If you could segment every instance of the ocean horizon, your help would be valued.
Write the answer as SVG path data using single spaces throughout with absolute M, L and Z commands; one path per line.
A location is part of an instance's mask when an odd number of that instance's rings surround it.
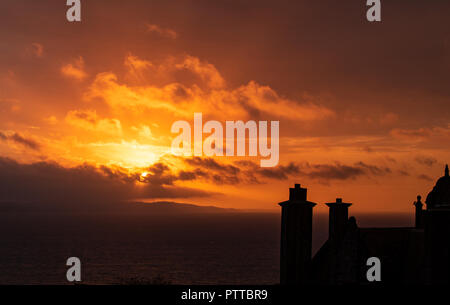
M 0 284 L 69 284 L 66 279 L 66 259 L 74 256 L 80 258 L 82 267 L 82 284 L 251 284 L 279 284 L 280 213 L 219 212 L 215 213 L 150 213 L 59 211 L 45 210 L 7 209 L 0 212 Z M 356 215 L 359 225 L 367 227 L 388 226 L 413 226 L 413 214 L 399 214 L 372 215 L 366 214 Z M 328 236 L 328 214 L 315 214 L 313 226 L 313 254 L 317 251 Z

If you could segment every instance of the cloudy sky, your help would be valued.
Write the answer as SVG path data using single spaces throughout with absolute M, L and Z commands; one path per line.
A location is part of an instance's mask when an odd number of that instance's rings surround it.
M 289 187 L 298 182 L 308 188 L 310 200 L 320 203 L 333 201 L 337 196 L 354 203 L 353 210 L 366 212 L 410 211 L 416 195 L 426 196 L 450 159 L 450 3 L 446 1 L 382 1 L 382 23 L 368 23 L 365 18 L 365 1 L 199 1 L 82 1 L 82 23 L 67 23 L 65 1 L 3 0 L 0 9 L 0 201 L 73 202 L 79 205 L 113 201 L 170 199 L 178 201 L 238 208 L 278 209 L 276 203 L 287 199 Z M 249 120 L 280 121 L 280 164 L 273 168 L 260 168 L 258 158 L 214 157 L 174 157 L 169 149 L 173 138 L 170 127 L 177 120 L 193 121 L 193 112 L 202 112 L 205 120 Z

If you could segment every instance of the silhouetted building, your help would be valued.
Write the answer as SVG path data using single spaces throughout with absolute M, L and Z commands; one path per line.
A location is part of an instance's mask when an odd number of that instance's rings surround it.
M 348 210 L 351 204 L 343 202 L 341 198 L 337 198 L 335 202 L 327 203 L 329 210 L 329 238 L 312 258 L 311 255 L 312 227 L 312 209 L 316 204 L 306 200 L 307 190 L 296 184 L 295 188 L 291 188 L 289 201 L 282 202 L 281 255 L 281 266 L 280 278 L 281 284 L 315 283 L 324 284 L 357 284 L 368 283 L 366 273 L 369 268 L 366 264 L 369 257 L 378 257 L 381 262 L 381 275 L 382 283 L 392 284 L 405 283 L 413 284 L 422 283 L 433 284 L 450 283 L 450 181 L 448 165 L 446 166 L 445 175 L 438 180 L 434 188 L 427 196 L 425 211 L 419 195 L 415 203 L 415 227 L 377 228 L 359 228 L 354 217 L 348 217 Z
M 450 182 L 448 164 L 445 169 L 445 175 L 439 178 L 431 192 L 428 195 L 426 199 L 427 208 L 424 216 L 425 224 L 426 268 L 427 283 L 450 283 L 450 221 Z

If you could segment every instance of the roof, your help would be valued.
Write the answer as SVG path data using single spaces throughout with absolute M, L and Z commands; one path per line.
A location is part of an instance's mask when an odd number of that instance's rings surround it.
M 329 240 L 322 246 L 313 258 L 312 265 L 312 279 L 316 282 L 323 282 L 329 280 L 330 274 L 330 270 L 334 270 L 338 282 L 355 281 L 364 277 L 367 270 L 366 262 L 369 257 L 378 257 L 382 262 L 382 272 L 383 282 L 412 283 L 419 282 L 422 277 L 424 250 L 424 234 L 423 230 L 409 227 L 395 227 L 391 228 L 356 228 L 355 234 L 346 234 L 342 242 L 339 250 L 332 255 L 337 258 L 335 261 L 338 266 L 330 267 L 330 261 L 334 259 L 330 257 L 331 245 Z
M 450 207 L 450 178 L 449 173 L 448 166 L 446 166 L 445 173 L 442 177 L 437 180 L 436 184 L 428 195 L 426 199 L 427 209 L 433 208 Z

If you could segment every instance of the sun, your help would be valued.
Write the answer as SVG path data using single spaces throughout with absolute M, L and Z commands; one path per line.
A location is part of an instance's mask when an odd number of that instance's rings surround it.
M 148 172 L 143 172 L 142 174 L 141 172 L 141 177 L 145 178 L 148 174 Z

